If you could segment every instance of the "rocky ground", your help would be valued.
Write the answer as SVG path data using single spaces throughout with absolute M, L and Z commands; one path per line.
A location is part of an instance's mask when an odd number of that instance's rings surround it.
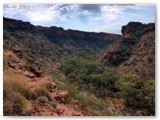
M 47 89 L 50 94 L 52 99 L 48 102 L 43 101 L 39 102 L 36 101 L 38 100 L 30 100 L 30 101 L 32 104 L 32 109 L 29 113 L 28 115 L 33 116 L 82 116 L 84 115 L 80 112 L 66 105 L 66 98 L 68 94 L 68 91 L 58 89 L 56 83 L 52 81 Z M 26 65 L 24 61 L 20 60 L 12 51 L 9 51 L 7 50 L 4 55 L 7 59 L 8 65 L 9 66 L 4 69 L 4 80 L 7 76 L 6 77 L 7 73 L 9 77 L 9 70 L 11 73 L 11 71 L 17 76 L 23 76 L 26 78 L 24 79 L 26 82 L 26 87 L 31 90 L 33 90 L 38 86 L 43 83 L 50 81 L 51 78 L 42 72 L 35 68 L 31 66 L 27 66 L 28 68 L 26 68 Z M 30 67 L 32 69 L 29 69 Z M 9 115 L 7 114 L 6 114 L 7 116 Z M 4 114 L 5 116 L 5 113 Z

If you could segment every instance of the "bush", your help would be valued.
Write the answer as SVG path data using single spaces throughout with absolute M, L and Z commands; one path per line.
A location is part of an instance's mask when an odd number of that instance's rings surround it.
M 47 97 L 50 102 L 52 99 L 51 95 L 50 94 L 45 88 L 39 87 L 34 90 L 34 91 L 37 95 L 38 97 L 43 96 Z
M 45 96 L 41 96 L 37 98 L 37 102 L 40 103 L 45 103 L 49 102 L 47 97 Z
M 104 97 L 110 93 L 112 93 L 109 91 L 116 91 L 115 84 L 115 82 L 119 79 L 119 75 L 116 72 L 114 68 L 105 67 L 90 57 L 85 57 L 85 55 L 80 55 L 82 56 L 73 56 L 68 59 L 64 65 L 62 69 L 65 74 L 67 75 L 68 79 L 69 82 L 77 84 L 78 87 L 79 85 L 79 89 L 86 89 L 94 93 L 99 97 Z
M 126 106 L 130 107 L 134 109 L 146 109 L 149 115 L 150 114 L 154 114 L 155 112 L 155 92 L 154 87 L 155 89 L 154 82 L 155 81 L 147 80 L 142 80 L 136 75 L 130 74 L 126 74 L 128 75 L 122 75 L 119 80 L 119 81 L 116 82 L 116 87 L 120 90 L 126 101 L 126 103 L 125 101 Z
M 8 62 L 6 57 L 4 55 L 3 57 L 3 67 L 8 67 Z

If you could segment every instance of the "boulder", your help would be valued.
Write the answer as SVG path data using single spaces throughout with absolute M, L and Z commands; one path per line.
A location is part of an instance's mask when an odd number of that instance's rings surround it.
M 35 78 L 35 75 L 31 72 L 27 71 L 23 71 L 25 72 L 21 73 L 27 77 L 31 78 Z
M 33 74 L 34 73 L 35 76 L 38 77 L 44 77 L 44 73 L 37 69 L 31 66 L 30 65 L 30 70 Z

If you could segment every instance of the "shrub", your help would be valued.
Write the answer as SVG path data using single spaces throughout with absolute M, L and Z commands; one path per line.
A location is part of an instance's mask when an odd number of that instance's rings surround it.
M 37 98 L 37 102 L 40 103 L 47 103 L 48 102 L 48 98 L 45 96 L 41 96 Z
M 50 94 L 45 88 L 39 87 L 34 90 L 34 91 L 37 95 L 38 97 L 42 96 L 46 96 L 50 102 L 52 99 L 52 98 Z
M 64 65 L 62 69 L 65 73 L 67 75 L 68 79 L 67 81 L 71 82 L 72 83 L 76 83 L 79 87 L 81 89 L 86 89 L 94 93 L 98 96 L 100 97 L 104 97 L 110 93 L 112 93 L 109 91 L 116 91 L 115 84 L 115 82 L 119 79 L 119 75 L 116 72 L 114 68 L 105 67 L 93 59 L 86 57 L 72 56 L 72 58 L 69 58 L 65 64 Z
M 155 89 L 154 91 L 155 86 L 154 85 L 154 81 L 148 80 L 141 80 L 137 75 L 129 74 L 125 74 L 127 75 L 122 75 L 119 80 L 119 81 L 116 82 L 116 87 L 120 90 L 126 101 L 126 103 L 125 101 L 126 106 L 130 107 L 134 109 L 146 109 L 149 115 L 150 114 L 154 114 L 155 104 L 155 99 L 154 94 L 155 96 Z
M 51 106 L 56 109 L 56 106 L 57 104 L 53 102 L 51 102 Z
M 5 56 L 3 56 L 3 66 L 6 67 L 8 66 L 8 64 L 7 60 Z

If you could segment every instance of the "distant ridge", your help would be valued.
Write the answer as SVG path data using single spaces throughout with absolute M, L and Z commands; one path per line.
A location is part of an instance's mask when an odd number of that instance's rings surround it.
M 20 20 L 16 20 L 4 17 L 3 19 L 4 41 L 4 47 L 5 49 L 9 49 L 14 51 L 18 49 L 19 49 L 19 51 L 18 55 L 23 58 L 27 59 L 28 61 L 34 65 L 37 65 L 44 70 L 50 72 L 57 68 L 58 68 L 62 65 L 65 60 L 67 56 L 76 51 L 82 50 L 85 51 L 96 51 L 100 49 L 102 49 L 106 47 L 112 43 L 118 38 L 121 36 L 119 35 L 106 33 L 102 33 L 86 32 L 74 30 L 64 30 L 63 28 L 59 27 L 53 27 L 55 26 L 47 27 L 35 26 L 31 24 L 28 22 L 24 22 Z

